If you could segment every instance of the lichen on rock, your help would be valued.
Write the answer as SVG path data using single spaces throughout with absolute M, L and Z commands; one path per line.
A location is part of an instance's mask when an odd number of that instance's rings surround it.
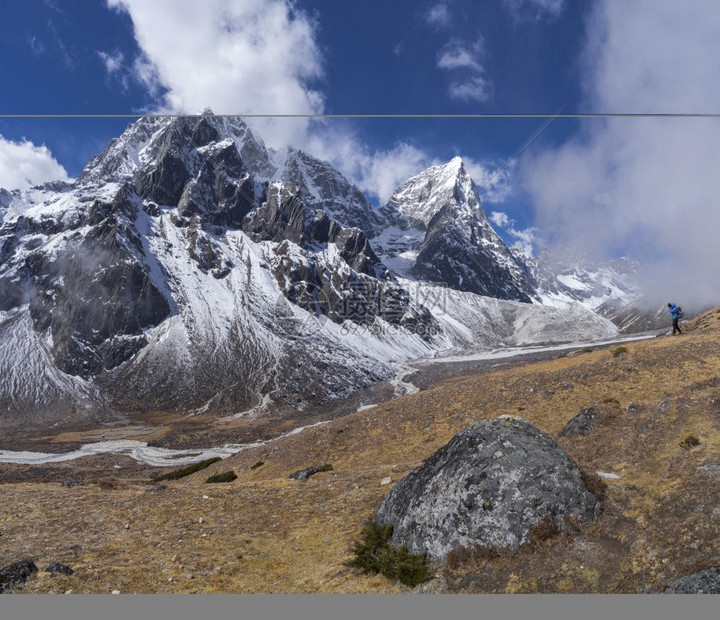
M 514 549 L 524 542 L 532 526 L 548 516 L 560 522 L 565 514 L 587 520 L 595 519 L 598 502 L 585 485 L 577 465 L 552 438 L 529 423 L 517 418 L 504 417 L 477 424 L 461 432 L 398 483 L 385 498 L 374 519 L 380 524 L 393 523 L 392 545 L 406 545 L 411 553 L 423 553 L 434 559 L 443 559 L 451 549 L 476 544 Z

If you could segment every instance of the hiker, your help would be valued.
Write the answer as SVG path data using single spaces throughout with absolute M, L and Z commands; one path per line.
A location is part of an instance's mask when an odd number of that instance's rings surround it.
M 679 320 L 682 316 L 682 310 L 674 303 L 668 303 L 668 308 L 672 318 L 672 326 L 673 328 L 672 335 L 676 335 L 676 332 L 682 335 L 682 331 L 679 326 Z

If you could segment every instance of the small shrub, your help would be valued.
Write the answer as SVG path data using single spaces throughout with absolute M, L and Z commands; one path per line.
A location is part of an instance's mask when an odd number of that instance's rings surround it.
M 542 519 L 530 528 L 527 538 L 524 544 L 528 549 L 536 549 L 544 542 L 556 536 L 560 533 L 560 529 L 555 519 L 548 515 Z
M 578 516 L 567 514 L 563 515 L 564 529 L 572 533 L 576 534 L 581 531 L 582 521 Z
M 613 357 L 618 357 L 628 351 L 627 347 L 623 346 L 620 346 L 612 350 L 612 353 Z
M 231 470 L 226 472 L 210 476 L 205 482 L 208 483 L 220 483 L 231 482 L 238 478 L 234 471 Z
M 380 525 L 370 520 L 363 530 L 360 541 L 353 546 L 352 551 L 354 557 L 348 562 L 348 566 L 367 572 L 383 575 L 391 579 L 397 580 L 407 586 L 414 587 L 430 579 L 432 575 L 425 555 L 410 554 L 406 546 L 398 548 L 390 546 L 389 542 L 392 536 L 393 528 L 392 524 Z
M 448 569 L 453 570 L 464 567 L 471 568 L 476 568 L 487 562 L 500 557 L 508 551 L 495 547 L 482 545 L 476 542 L 474 545 L 454 548 L 446 555 L 446 564 Z
M 257 469 L 265 464 L 262 460 L 256 462 L 249 468 L 252 470 L 253 470 Z
M 605 501 L 607 494 L 607 485 L 603 479 L 597 474 L 593 472 L 588 472 L 580 470 L 581 477 L 586 487 L 591 494 L 594 495 L 597 500 L 601 502 Z
M 111 490 L 116 489 L 118 485 L 116 481 L 112 479 L 102 479 L 97 482 L 98 487 L 104 490 Z
M 607 397 L 609 398 L 605 398 L 602 402 L 605 404 L 614 404 L 619 406 L 620 404 L 619 400 L 617 398 L 611 397 Z
M 700 445 L 700 439 L 693 435 L 688 435 L 680 442 L 680 446 L 686 449 Z
M 219 457 L 213 457 L 174 471 L 156 478 L 157 481 L 168 480 L 176 480 L 190 475 L 202 470 L 223 459 Z

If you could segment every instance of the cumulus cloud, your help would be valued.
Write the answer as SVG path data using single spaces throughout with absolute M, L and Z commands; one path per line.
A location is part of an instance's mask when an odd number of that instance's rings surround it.
M 448 89 L 448 93 L 452 99 L 464 101 L 472 101 L 485 102 L 490 100 L 492 96 L 492 83 L 481 76 L 473 76 L 465 80 L 462 80 L 451 83 Z
M 437 64 L 438 68 L 457 73 L 459 69 L 463 75 L 451 83 L 448 89 L 449 96 L 453 99 L 463 101 L 473 101 L 484 102 L 490 100 L 492 93 L 492 82 L 484 76 L 485 70 L 481 60 L 484 53 L 484 39 L 480 37 L 474 41 L 468 42 L 455 38 L 450 40 L 438 53 Z
M 425 21 L 429 24 L 436 27 L 444 27 L 449 25 L 451 16 L 448 4 L 447 2 L 439 2 L 431 6 L 424 15 Z
M 481 38 L 473 42 L 469 43 L 456 39 L 450 40 L 440 51 L 438 55 L 437 67 L 448 70 L 465 68 L 480 72 L 484 70 L 480 61 L 480 57 L 483 51 L 483 39 Z
M 24 189 L 47 181 L 58 180 L 69 180 L 66 170 L 57 162 L 48 148 L 44 145 L 38 146 L 27 140 L 23 140 L 18 142 L 6 139 L 0 135 L 0 188 L 9 189 Z
M 492 211 L 488 219 L 496 226 L 503 228 L 509 225 L 510 219 L 507 213 L 504 212 Z
M 533 227 L 522 229 L 517 228 L 517 222 L 506 213 L 498 211 L 492 211 L 488 217 L 489 221 L 494 224 L 497 229 L 501 229 L 511 240 L 511 247 L 530 258 L 534 257 L 537 229 Z
M 196 114 L 209 105 L 216 114 L 315 114 L 324 112 L 324 102 L 318 84 L 323 75 L 323 59 L 317 39 L 317 24 L 290 0 L 210 0 L 200 3 L 190 0 L 107 0 L 109 6 L 130 16 L 140 54 L 131 60 L 106 53 L 100 55 L 109 74 L 123 74 L 131 68 L 134 78 L 156 98 L 158 111 Z M 292 144 L 330 162 L 380 204 L 385 203 L 398 185 L 438 161 L 410 142 L 399 142 L 390 149 L 372 149 L 355 133 L 348 129 L 303 119 L 250 121 L 270 146 L 279 147 Z M 451 86 L 453 96 L 462 99 L 485 99 L 491 85 L 481 77 L 482 38 L 471 42 L 451 41 L 438 54 L 438 64 L 443 70 L 470 74 L 466 80 L 457 79 Z M 502 184 L 500 180 L 488 186 L 487 196 L 497 195 Z M 446 1 L 435 5 L 435 19 L 441 19 Z M 402 53 L 402 44 L 397 44 L 393 53 Z
M 502 203 L 508 198 L 512 191 L 512 186 L 511 181 L 516 165 L 515 161 L 510 162 L 504 166 L 497 162 L 481 162 L 469 157 L 464 157 L 463 159 L 466 170 L 475 183 L 483 202 L 498 203 Z
M 558 147 L 525 157 L 522 180 L 538 211 L 536 222 L 550 242 L 578 244 L 596 257 L 609 257 L 623 252 L 643 263 L 642 281 L 652 304 L 672 298 L 697 307 L 720 302 L 720 242 L 720 193 L 717 146 L 720 142 L 720 122 L 712 119 L 642 119 L 588 120 L 581 134 Z M 690 113 L 716 111 L 720 90 L 720 6 L 710 0 L 681 4 L 668 0 L 646 0 L 623 4 L 608 0 L 599 3 L 587 21 L 589 36 L 583 69 L 589 78 L 585 86 L 588 110 L 612 113 L 645 112 Z
M 312 154 L 330 162 L 345 174 L 348 179 L 368 194 L 378 204 L 385 204 L 396 188 L 411 177 L 440 162 L 418 147 L 407 142 L 399 142 L 390 149 L 384 150 L 371 149 L 354 133 L 348 130 L 328 129 L 323 132 L 316 132 L 309 138 L 306 148 Z
M 133 21 L 135 39 L 143 54 L 134 63 L 136 77 L 159 98 L 158 109 L 178 113 L 197 113 L 209 105 L 218 114 L 292 114 L 319 113 L 323 111 L 323 98 L 314 85 L 322 75 L 322 56 L 315 37 L 316 23 L 290 0 L 207 0 L 201 3 L 194 0 L 107 0 L 110 7 L 127 13 Z M 265 133 L 271 139 L 279 124 L 266 124 Z M 294 127 L 302 128 L 302 123 L 294 123 Z M 276 131 L 287 132 L 287 126 Z
M 553 19 L 559 16 L 563 10 L 565 5 L 565 0 L 504 0 L 504 5 L 516 21 L 520 21 L 544 18 Z

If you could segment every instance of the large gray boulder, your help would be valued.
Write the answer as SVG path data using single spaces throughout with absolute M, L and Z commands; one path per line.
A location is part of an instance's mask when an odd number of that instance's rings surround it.
M 426 554 L 432 559 L 442 559 L 454 548 L 476 544 L 514 549 L 526 539 L 531 527 L 547 516 L 554 518 L 562 525 L 562 516 L 569 515 L 586 520 L 594 520 L 598 501 L 587 489 L 577 466 L 553 439 L 527 422 L 518 418 L 503 417 L 474 425 L 460 433 L 399 482 L 385 498 L 374 518 L 380 524 L 393 523 L 392 545 L 406 545 L 411 553 Z
M 720 594 L 720 568 L 711 568 L 699 572 L 681 577 L 670 584 L 666 590 L 667 593 L 691 594 Z

